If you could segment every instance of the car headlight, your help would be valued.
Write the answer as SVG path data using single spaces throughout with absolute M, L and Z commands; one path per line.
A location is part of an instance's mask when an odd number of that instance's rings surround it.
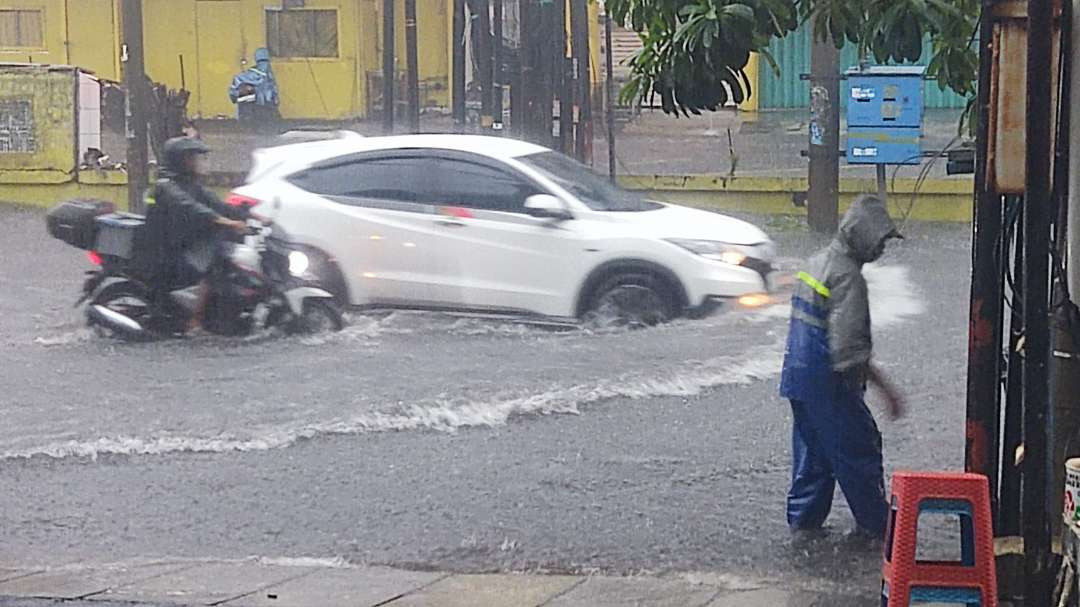
M 733 265 L 742 265 L 747 259 L 747 255 L 737 247 L 720 241 L 681 239 L 671 239 L 667 241 L 690 252 L 709 259 Z
M 289 268 L 290 274 L 299 277 L 304 275 L 307 271 L 310 265 L 310 261 L 308 255 L 300 251 L 291 251 L 288 256 Z

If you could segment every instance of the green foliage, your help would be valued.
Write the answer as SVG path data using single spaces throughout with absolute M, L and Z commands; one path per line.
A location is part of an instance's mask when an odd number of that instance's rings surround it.
M 974 39 L 979 13 L 979 0 L 605 0 L 614 21 L 625 24 L 640 35 L 645 46 L 631 61 L 631 80 L 622 92 L 622 101 L 628 103 L 658 97 L 665 112 L 678 115 L 697 114 L 704 110 L 714 111 L 729 101 L 740 103 L 753 92 L 745 71 L 751 52 L 758 53 L 776 73 L 779 69 L 767 50 L 772 39 L 786 36 L 804 22 L 809 21 L 818 40 L 831 39 L 838 49 L 847 44 L 856 44 L 861 55 L 880 63 L 912 63 L 922 60 L 923 38 L 929 34 L 933 47 L 926 75 L 936 79 L 941 90 L 950 89 L 968 98 L 974 97 L 978 60 Z

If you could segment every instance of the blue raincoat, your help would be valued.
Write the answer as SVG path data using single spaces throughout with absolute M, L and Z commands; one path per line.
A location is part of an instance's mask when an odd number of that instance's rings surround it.
M 793 529 L 814 529 L 823 525 L 831 508 L 835 485 L 838 481 L 859 527 L 874 534 L 884 535 L 888 510 L 884 489 L 881 435 L 863 399 L 872 350 L 868 293 L 861 266 L 879 258 L 888 239 L 899 236 L 882 200 L 874 196 L 861 196 L 844 216 L 837 236 L 826 249 L 809 259 L 806 271 L 800 272 L 793 299 L 789 332 L 781 381 L 781 395 L 790 400 L 793 413 L 792 453 L 793 459 L 792 483 L 787 498 L 787 521 Z
M 276 107 L 279 103 L 279 90 L 270 63 L 270 52 L 265 48 L 258 48 L 254 54 L 255 65 L 235 76 L 229 89 L 229 98 L 235 105 L 241 101 L 242 93 L 241 88 L 245 85 L 250 85 L 254 90 L 254 104 L 258 106 L 267 106 Z

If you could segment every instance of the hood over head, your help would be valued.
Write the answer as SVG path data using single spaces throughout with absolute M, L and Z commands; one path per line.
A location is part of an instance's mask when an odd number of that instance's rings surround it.
M 266 48 L 257 48 L 254 54 L 254 61 L 259 68 L 264 70 L 269 69 L 271 56 L 269 50 Z
M 891 238 L 902 238 L 895 224 L 889 216 L 885 203 L 881 198 L 875 195 L 861 195 L 854 202 L 841 221 L 837 238 L 849 249 L 857 260 L 862 263 L 869 263 L 877 260 L 883 252 L 885 242 Z

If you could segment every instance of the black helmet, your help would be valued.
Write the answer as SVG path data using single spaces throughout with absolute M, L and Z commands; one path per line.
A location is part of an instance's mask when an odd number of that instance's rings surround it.
M 204 154 L 209 153 L 209 149 L 201 140 L 190 137 L 177 137 L 167 140 L 164 146 L 162 164 L 165 169 L 176 174 L 184 174 L 188 172 L 186 158 L 193 154 Z

